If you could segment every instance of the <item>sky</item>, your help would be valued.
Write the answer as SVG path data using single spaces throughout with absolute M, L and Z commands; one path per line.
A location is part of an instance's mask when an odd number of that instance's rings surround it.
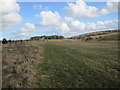
M 0 3 L 2 6 L 2 10 L 0 10 L 0 16 L 2 19 L 2 23 L 1 21 L 0 26 L 2 29 L 0 32 L 0 39 L 5 38 L 14 40 L 21 39 L 29 39 L 29 38 L 34 36 L 51 35 L 62 35 L 66 37 L 69 37 L 86 33 L 99 31 L 108 30 L 118 29 L 118 3 L 114 2 L 85 2 L 84 0 L 80 0 L 73 2 L 27 2 L 16 2 L 16 0 L 11 0 L 13 2 L 6 2 L 10 0 L 2 0 Z

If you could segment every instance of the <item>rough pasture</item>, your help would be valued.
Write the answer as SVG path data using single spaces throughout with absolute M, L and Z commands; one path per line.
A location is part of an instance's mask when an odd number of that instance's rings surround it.
M 120 85 L 119 76 L 120 66 L 118 62 L 120 62 L 119 58 L 118 57 L 118 41 L 96 41 L 92 40 L 85 42 L 87 41 L 73 40 L 69 40 L 65 39 L 67 40 L 54 40 L 30 41 L 14 42 L 6 44 L 3 45 L 2 55 L 3 71 L 3 87 L 7 87 L 32 88 L 84 88 L 118 88 Z
M 43 63 L 39 64 L 38 67 L 39 70 L 38 75 L 38 80 L 36 84 L 36 87 L 41 88 L 51 88 L 49 87 L 58 88 L 118 88 L 120 84 L 119 78 L 118 73 L 119 75 L 120 66 L 118 62 L 120 61 L 118 57 L 118 42 L 116 41 L 91 41 L 85 42 L 87 41 L 71 40 L 50 40 L 52 41 L 47 41 L 42 44 L 44 49 L 44 53 L 43 56 L 44 58 Z
M 2 71 L 3 76 L 2 79 L 3 79 L 2 84 L 3 84 L 3 88 L 24 88 L 31 87 L 31 85 L 32 85 L 34 81 L 36 81 L 34 77 L 36 72 L 37 72 L 35 68 L 35 67 L 38 62 L 38 60 L 42 60 L 41 59 L 40 55 L 39 55 L 41 51 L 40 46 L 37 45 L 35 41 L 32 41 L 32 43 L 24 41 L 18 40 L 20 41 L 13 41 L 9 43 L 3 45 L 2 52 L 2 65 L 3 71 L 2 69 L 3 73 Z

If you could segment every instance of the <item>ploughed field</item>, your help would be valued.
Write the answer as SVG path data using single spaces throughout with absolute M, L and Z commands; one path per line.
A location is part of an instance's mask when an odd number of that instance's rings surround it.
M 21 88 L 25 87 L 40 88 L 106 88 L 117 87 L 117 89 L 120 85 L 119 75 L 120 71 L 120 67 L 119 63 L 120 61 L 118 58 L 118 41 L 93 41 L 67 40 L 48 40 L 44 41 L 32 41 L 24 42 L 17 44 L 14 45 L 10 44 L 3 45 L 3 86 L 6 87 L 19 87 Z

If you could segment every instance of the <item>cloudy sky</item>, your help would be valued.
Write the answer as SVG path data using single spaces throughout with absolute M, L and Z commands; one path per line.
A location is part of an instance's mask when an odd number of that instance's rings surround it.
M 29 2 L 16 2 L 16 0 L 11 0 L 13 2 L 6 2 L 10 0 L 3 0 L 0 3 L 0 7 L 2 4 L 2 9 L 0 9 L 0 17 L 2 17 L 2 20 L 0 24 L 0 27 L 2 27 L 2 31 L 0 31 L 0 38 L 2 38 L 4 37 L 8 39 L 26 39 L 31 37 L 32 36 L 51 35 L 63 35 L 66 37 L 68 37 L 82 34 L 83 33 L 98 31 L 106 30 L 117 29 L 118 27 L 118 3 L 112 2 L 86 2 L 83 0 L 79 0 L 75 2 Z

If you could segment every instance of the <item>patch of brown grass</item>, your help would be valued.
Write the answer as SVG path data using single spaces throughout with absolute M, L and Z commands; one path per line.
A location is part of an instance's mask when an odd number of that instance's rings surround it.
M 34 83 L 35 79 L 34 77 L 37 71 L 35 67 L 40 61 L 41 59 L 40 53 L 42 53 L 42 51 L 40 50 L 42 50 L 40 45 L 42 42 L 35 41 L 31 41 L 27 42 L 28 41 L 24 41 L 20 43 L 11 43 L 3 45 L 2 54 L 2 66 L 3 64 L 2 68 L 4 69 L 2 69 L 3 75 L 2 73 L 3 78 L 2 76 L 3 82 L 2 80 L 3 88 L 10 88 L 8 87 L 16 88 L 31 87 L 32 83 Z

